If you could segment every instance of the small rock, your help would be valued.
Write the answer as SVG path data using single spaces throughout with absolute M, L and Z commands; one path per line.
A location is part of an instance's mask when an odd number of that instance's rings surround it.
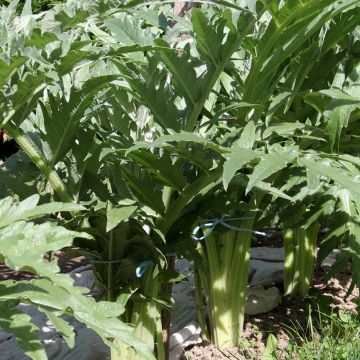
M 279 248 L 261 247 L 252 247 L 250 251 L 250 259 L 260 260 L 264 261 L 273 262 L 283 262 L 284 260 L 284 249 L 283 247 Z
M 96 290 L 94 275 L 91 264 L 86 265 L 78 267 L 71 271 L 69 274 L 74 280 L 74 285 L 76 286 L 88 288 L 90 291 L 89 295 L 94 296 L 97 294 L 97 288 Z
M 336 249 L 335 249 L 322 261 L 321 266 L 321 267 L 324 271 L 328 271 L 336 261 L 337 256 L 340 254 L 340 250 Z
M 269 288 L 265 289 L 261 286 L 256 287 L 249 287 L 248 290 L 245 311 L 246 314 L 250 315 L 254 315 L 269 312 L 275 308 L 281 303 L 282 297 L 278 288 L 274 287 Z
M 250 285 L 253 286 L 261 285 L 265 287 L 269 287 L 283 282 L 284 274 L 284 266 L 283 262 L 269 262 L 258 260 L 250 260 L 250 273 L 255 272 L 250 281 Z

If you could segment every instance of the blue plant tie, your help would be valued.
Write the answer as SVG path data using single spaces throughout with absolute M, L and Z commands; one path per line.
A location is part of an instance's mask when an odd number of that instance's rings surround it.
M 154 263 L 150 260 L 143 260 L 136 268 L 135 273 L 137 278 L 141 278 L 142 276 L 146 271 L 149 267 L 149 266 L 153 264 Z
M 227 223 L 229 221 L 241 220 L 246 219 L 253 219 L 253 217 L 246 217 L 230 218 L 226 218 L 222 217 L 218 218 L 203 220 L 200 221 L 206 223 L 199 225 L 193 229 L 191 237 L 195 240 L 198 241 L 204 240 L 207 236 L 208 237 L 215 228 L 219 224 L 231 230 L 240 232 L 244 232 L 248 231 L 253 233 L 257 235 L 269 237 L 269 235 L 264 232 L 259 231 L 245 228 L 236 227 Z M 209 229 L 201 236 L 197 236 L 197 232 L 204 229 Z

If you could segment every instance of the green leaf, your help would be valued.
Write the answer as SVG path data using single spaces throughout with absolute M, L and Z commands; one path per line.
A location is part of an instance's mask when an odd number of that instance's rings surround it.
M 73 327 L 69 325 L 66 321 L 59 317 L 59 313 L 53 311 L 43 307 L 39 307 L 39 310 L 47 315 L 47 316 L 55 328 L 58 333 L 62 336 L 70 348 L 73 348 L 75 345 L 75 333 Z
M 271 120 L 273 116 L 280 107 L 284 106 L 293 95 L 294 95 L 293 92 L 285 91 L 281 91 L 280 93 L 274 96 L 271 100 L 271 101 L 266 117 L 266 124 L 269 125 Z M 264 138 L 266 138 L 266 136 L 264 133 Z
M 254 186 L 256 189 L 264 192 L 270 194 L 275 195 L 273 196 L 278 197 L 294 202 L 294 199 L 279 189 L 276 188 L 272 186 L 269 183 L 261 181 L 254 185 Z
M 107 209 L 107 218 L 106 231 L 108 232 L 115 228 L 115 227 L 123 221 L 127 221 L 131 216 L 137 209 L 137 206 L 114 206 L 109 203 Z
M 298 156 L 298 147 L 295 146 L 283 147 L 277 144 L 270 149 L 268 154 L 262 155 L 259 164 L 256 165 L 251 175 L 249 175 L 249 181 L 246 190 L 246 194 L 259 182 L 269 177 L 284 168 Z
M 29 101 L 36 93 L 42 91 L 46 84 L 45 80 L 47 76 L 43 73 L 36 75 L 28 74 L 23 80 L 18 83 L 18 87 L 14 95 L 13 100 L 13 109 L 17 110 L 23 105 Z
M 10 225 L 14 222 L 22 220 L 27 220 L 42 216 L 47 215 L 58 212 L 73 211 L 79 211 L 87 209 L 79 204 L 50 203 L 36 206 L 39 200 L 39 195 L 33 195 L 23 201 L 17 206 L 13 206 L 6 211 L 0 219 L 0 228 Z M 0 213 L 2 209 L 0 204 Z
M 334 148 L 339 149 L 339 144 L 341 136 L 342 130 L 348 126 L 348 122 L 351 114 L 355 109 L 360 108 L 360 101 L 353 97 L 338 89 L 330 89 L 321 91 L 319 92 L 332 98 L 327 108 L 324 113 L 324 116 L 326 120 L 326 124 L 329 135 L 329 142 L 330 152 L 334 151 Z
M 244 128 L 243 133 L 242 131 L 239 141 L 235 143 L 240 147 L 252 149 L 254 145 L 256 136 L 256 127 L 253 121 L 249 121 Z
M 265 110 L 265 108 L 263 105 L 259 104 L 253 104 L 245 102 L 233 102 L 232 104 L 225 107 L 215 113 L 213 120 L 214 122 L 220 118 L 224 113 L 228 113 L 234 110 L 239 109 L 250 109 Z
M 332 0 L 307 0 L 305 6 L 303 1 L 294 0 L 296 1 L 286 1 L 276 14 L 274 13 L 272 18 L 265 31 L 257 43 L 256 50 L 256 55 L 253 59 L 250 72 L 246 78 L 245 87 L 244 101 L 251 102 L 257 102 L 261 99 L 267 98 L 270 94 L 270 89 L 279 81 L 281 77 L 277 77 L 279 69 L 284 68 L 284 63 L 287 59 L 291 59 L 299 48 L 308 41 L 310 37 L 318 32 L 325 24 L 338 15 L 354 6 L 358 5 L 357 0 L 350 0 L 335 2 Z
M 299 129 L 302 129 L 306 126 L 303 124 L 298 122 L 292 123 L 284 122 L 284 123 L 276 125 L 270 126 L 264 130 L 262 138 L 265 139 L 269 137 L 274 133 L 278 134 L 279 135 L 293 135 L 295 131 Z
M 193 28 L 196 35 L 197 44 L 196 44 L 199 52 L 209 58 L 215 65 L 221 56 L 222 41 L 225 35 L 223 31 L 225 24 L 223 20 L 216 28 L 210 23 L 204 12 L 199 9 L 194 8 L 191 13 L 191 19 L 193 24 Z
M 170 186 L 176 189 L 181 192 L 186 184 L 186 179 L 183 175 L 183 169 L 184 163 L 181 161 L 174 162 L 171 158 L 168 153 L 165 152 L 161 157 L 159 154 L 153 154 L 148 151 L 138 151 L 136 152 L 132 152 L 128 155 L 132 159 L 138 164 L 142 166 L 147 171 L 157 180 L 165 185 Z
M 360 196 L 360 185 L 358 181 L 350 174 L 344 169 L 340 168 L 340 165 L 336 166 L 335 163 L 330 160 L 324 159 L 317 159 L 311 156 L 304 157 L 298 158 L 299 165 L 304 166 L 309 169 L 315 174 L 318 174 L 318 176 L 325 176 L 333 180 L 333 181 L 349 191 L 351 193 L 356 196 Z
M 128 83 L 133 91 L 140 100 L 142 104 L 149 108 L 151 113 L 154 117 L 154 121 L 162 127 L 165 133 L 169 133 L 169 131 L 180 131 L 183 120 L 183 112 L 178 108 L 176 99 L 178 94 L 173 91 L 173 89 L 165 85 L 168 74 L 166 70 L 158 67 L 158 57 L 154 56 L 149 58 L 148 64 L 143 66 L 138 66 L 134 63 L 128 64 L 126 66 L 121 62 L 113 60 L 121 73 L 125 75 Z
M 67 52 L 65 56 L 56 61 L 55 66 L 56 71 L 59 76 L 65 75 L 69 73 L 74 69 L 76 65 L 83 64 L 87 61 L 91 60 L 95 60 L 99 58 L 100 54 L 93 53 L 85 51 L 78 49 Z M 79 46 L 83 47 L 89 43 L 87 42 L 80 42 Z
M 39 335 L 39 328 L 31 322 L 31 317 L 28 315 L 16 309 L 7 307 L 5 302 L 3 304 L 0 297 L 0 328 L 14 335 L 19 346 L 32 360 L 48 360 L 48 358 L 40 340 Z
M 20 220 L 22 217 L 24 212 L 31 210 L 35 208 L 40 198 L 39 195 L 36 194 L 29 197 L 17 205 L 13 205 L 11 198 L 5 198 L 0 201 L 0 211 L 2 214 L 0 221 L 0 228 L 10 225 L 14 222 Z
M 42 101 L 40 104 L 44 118 L 44 122 L 45 132 L 44 136 L 52 151 L 51 165 L 54 166 L 69 150 L 74 145 L 74 138 L 77 134 L 79 130 L 80 124 L 89 108 L 100 91 L 109 85 L 109 83 L 119 77 L 115 75 L 103 76 L 90 79 L 83 84 L 81 91 L 72 90 L 70 96 L 70 101 L 66 101 L 64 97 L 58 98 L 49 94 L 49 99 L 50 107 L 47 107 Z
M 124 167 L 122 167 L 121 170 L 122 174 L 126 180 L 127 185 L 138 199 L 155 211 L 159 214 L 162 214 L 164 211 L 164 205 L 162 201 L 161 193 L 155 189 L 155 184 L 152 179 L 149 175 L 145 174 L 140 178 L 137 177 Z
M 70 29 L 75 27 L 76 25 L 85 21 L 89 15 L 90 14 L 86 11 L 82 10 L 78 10 L 75 12 L 75 16 L 71 17 L 64 11 L 58 12 L 60 13 L 55 14 L 55 19 L 60 22 L 63 26 L 63 30 L 66 31 Z
M 267 338 L 267 340 L 265 350 L 262 357 L 262 360 L 272 360 L 276 357 L 277 343 L 278 345 L 277 338 L 271 333 L 270 333 Z
M 191 142 L 204 144 L 204 145 L 217 151 L 221 152 L 226 149 L 222 147 L 207 139 L 203 137 L 199 134 L 187 132 L 183 132 L 179 133 L 175 133 L 170 135 L 164 135 L 159 137 L 151 142 L 139 142 L 131 147 L 126 151 L 126 155 L 133 151 L 140 149 L 148 149 L 154 147 L 160 147 L 168 145 L 172 142 Z
M 39 205 L 35 208 L 24 212 L 19 220 L 24 219 L 33 219 L 33 218 L 45 215 L 53 214 L 57 212 L 76 212 L 86 210 L 86 207 L 83 206 L 79 204 L 69 203 L 51 202 L 53 203 L 50 203 Z
M 53 33 L 49 32 L 46 32 L 42 33 L 40 29 L 37 28 L 32 31 L 31 36 L 30 38 L 25 41 L 25 45 L 28 46 L 32 47 L 32 46 L 37 48 L 40 49 L 44 48 L 48 43 L 59 40 L 57 36 Z
M 190 60 L 189 50 L 185 50 L 181 57 L 179 57 L 178 52 L 174 49 L 169 48 L 167 42 L 161 39 L 156 39 L 155 43 L 160 46 L 166 47 L 170 50 L 159 50 L 157 51 L 161 59 L 167 67 L 171 73 L 175 80 L 177 85 L 177 91 L 181 92 L 184 96 L 188 98 L 192 104 L 195 104 L 199 99 L 201 95 L 201 90 L 203 85 L 204 79 L 198 79 L 195 69 L 197 64 L 193 61 Z
M 236 148 L 229 154 L 225 155 L 226 159 L 224 164 L 223 177 L 223 184 L 226 191 L 229 184 L 236 172 L 240 169 L 246 164 L 255 159 L 260 157 L 261 155 L 260 153 L 251 149 L 247 148 Z
M 7 265 L 14 269 L 27 269 L 39 275 L 43 278 L 26 281 L 1 281 L 0 286 L 0 326 L 16 335 L 19 344 L 32 359 L 46 360 L 46 355 L 39 340 L 34 336 L 34 325 L 29 321 L 29 317 L 13 309 L 14 305 L 20 302 L 30 303 L 38 307 L 47 314 L 59 332 L 65 336 L 70 346 L 74 344 L 72 329 L 67 323 L 57 317 L 64 313 L 71 313 L 74 317 L 99 334 L 107 344 L 120 353 L 119 342 L 132 347 L 144 358 L 155 360 L 152 352 L 133 335 L 134 329 L 117 319 L 124 311 L 124 306 L 119 303 L 97 302 L 92 298 L 84 295 L 89 289 L 73 286 L 74 280 L 66 274 L 59 274 L 59 269 L 55 261 L 45 262 L 43 256 L 46 252 L 60 249 L 71 244 L 74 237 L 89 237 L 89 235 L 68 230 L 53 223 L 46 222 L 39 224 L 22 221 L 16 221 L 0 229 L 0 252 Z M 13 209 L 31 212 L 36 207 L 39 197 L 35 195 L 16 205 L 12 205 L 11 198 L 1 199 L 0 204 L 0 215 L 8 213 Z M 123 213 L 119 215 L 124 217 Z
M 162 283 L 173 283 L 183 281 L 187 281 L 187 278 L 182 274 L 178 272 L 174 269 L 169 268 L 162 274 L 161 279 Z
M 359 216 L 360 204 L 359 199 L 352 196 L 351 192 L 346 190 L 342 190 L 339 194 L 341 209 L 346 215 L 347 219 L 346 227 L 349 233 L 349 248 L 348 252 L 351 256 L 353 269 L 353 276 L 352 281 L 356 286 L 360 286 L 360 233 Z
M 2 60 L 0 58 L 0 88 L 2 88 L 11 77 L 17 69 L 21 67 L 27 61 L 27 57 L 23 56 L 12 56 L 10 64 L 8 64 Z
M 329 88 L 331 89 L 321 90 L 319 92 L 320 94 L 324 94 L 332 99 L 342 102 L 341 103 L 337 105 L 355 105 L 360 106 L 360 101 L 358 98 L 354 97 L 339 89 L 333 88 Z
M 116 41 L 122 45 L 134 45 L 134 44 L 142 46 L 149 45 L 153 45 L 152 36 L 149 30 L 143 29 L 141 28 L 141 24 L 138 18 L 134 16 L 125 15 L 115 18 L 109 18 L 104 21 L 105 26 L 112 32 L 114 37 Z
M 316 190 L 319 187 L 320 183 L 320 176 L 310 168 L 308 168 L 306 169 L 307 181 L 307 185 L 309 190 L 312 191 Z

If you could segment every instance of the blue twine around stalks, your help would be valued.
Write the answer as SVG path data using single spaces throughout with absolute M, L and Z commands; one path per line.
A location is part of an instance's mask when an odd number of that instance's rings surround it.
M 230 218 L 226 218 L 222 217 L 218 218 L 204 220 L 200 220 L 207 223 L 196 226 L 193 230 L 191 236 L 193 240 L 199 241 L 203 240 L 210 235 L 217 225 L 221 225 L 231 230 L 240 232 L 244 232 L 248 231 L 254 233 L 254 234 L 268 237 L 269 235 L 264 232 L 259 231 L 245 228 L 236 227 L 227 223 L 229 221 L 241 220 L 246 219 L 253 219 L 253 217 L 246 217 Z M 196 235 L 199 231 L 204 229 L 208 229 L 201 237 Z
M 135 274 L 137 278 L 141 278 L 146 271 L 149 267 L 149 266 L 153 264 L 154 263 L 150 260 L 145 260 L 141 262 L 138 265 L 135 270 Z M 109 264 L 120 263 L 124 260 L 123 259 L 121 260 L 91 260 L 92 263 L 105 264 L 105 265 Z

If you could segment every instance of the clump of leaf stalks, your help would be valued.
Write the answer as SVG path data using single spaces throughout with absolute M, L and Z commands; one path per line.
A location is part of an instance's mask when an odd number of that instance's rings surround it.
M 343 241 L 343 254 L 334 269 L 352 259 L 355 284 L 359 285 L 359 167 L 358 148 L 354 141 L 359 135 L 359 103 L 356 97 L 360 69 L 356 57 L 359 51 L 359 4 L 357 0 L 285 1 L 277 3 L 251 2 L 241 7 L 234 3 L 214 0 L 193 10 L 182 19 L 174 16 L 171 4 L 113 1 L 67 2 L 39 16 L 32 16 L 28 0 L 19 18 L 15 16 L 17 1 L 0 10 L 1 37 L 0 78 L 0 124 L 22 149 L 0 168 L 1 192 L 22 198 L 39 193 L 43 203 L 57 201 L 84 205 L 87 210 L 64 214 L 62 222 L 68 229 L 88 232 L 92 237 L 75 239 L 71 251 L 87 255 L 92 262 L 101 298 L 125 307 L 116 325 L 130 323 L 134 326 L 113 337 L 112 359 L 135 358 L 140 355 L 126 339 L 135 336 L 147 345 L 147 358 L 167 358 L 162 343 L 161 310 L 172 302 L 168 296 L 161 293 L 161 284 L 171 282 L 176 276 L 167 265 L 166 255 L 174 253 L 190 257 L 197 250 L 198 279 L 202 285 L 197 288 L 199 306 L 203 306 L 202 288 L 209 311 L 209 329 L 201 317 L 205 334 L 220 347 L 237 345 L 242 331 L 251 233 L 261 224 L 283 223 L 287 262 L 286 289 L 297 289 L 304 297 L 310 284 L 317 225 L 328 212 L 335 217 L 339 211 L 343 220 L 320 246 L 319 259 Z M 220 193 L 222 215 L 254 218 L 241 220 L 235 225 L 250 230 L 243 232 L 212 232 L 203 243 L 194 242 L 189 235 L 200 219 L 219 216 L 210 199 Z M 297 228 L 298 218 L 292 219 L 273 209 L 287 209 L 290 204 L 309 222 Z M 177 42 L 179 33 L 188 34 L 184 42 Z M 247 203 L 245 211 L 239 206 Z

